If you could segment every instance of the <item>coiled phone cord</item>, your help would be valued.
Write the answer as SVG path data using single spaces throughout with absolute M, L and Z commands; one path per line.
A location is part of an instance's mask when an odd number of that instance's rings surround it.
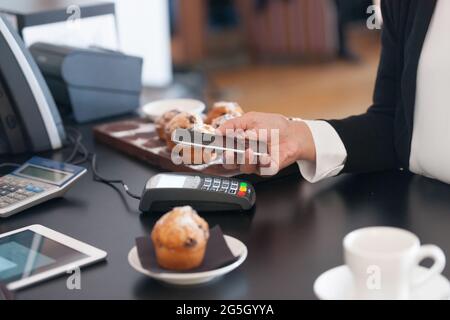
M 73 136 L 69 135 L 69 139 L 74 146 L 72 151 L 68 158 L 64 161 L 76 165 L 80 165 L 89 162 L 93 173 L 93 177 L 94 181 L 105 183 L 111 185 L 120 184 L 124 189 L 127 195 L 134 199 L 141 200 L 141 196 L 134 193 L 130 190 L 128 186 L 123 180 L 117 179 L 108 179 L 104 177 L 98 172 L 97 163 L 97 156 L 95 153 L 89 152 L 86 146 L 82 142 L 83 137 L 81 133 L 74 128 L 67 128 L 67 131 L 74 135 Z M 77 160 L 75 159 L 81 154 L 82 158 Z

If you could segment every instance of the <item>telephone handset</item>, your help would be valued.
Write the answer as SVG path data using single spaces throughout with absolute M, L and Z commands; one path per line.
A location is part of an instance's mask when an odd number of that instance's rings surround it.
M 29 152 L 33 153 L 43 151 L 57 149 L 63 146 L 65 139 L 65 133 L 62 121 L 57 108 L 46 83 L 39 69 L 23 41 L 4 15 L 0 15 L 0 136 L 0 154 L 5 154 Z

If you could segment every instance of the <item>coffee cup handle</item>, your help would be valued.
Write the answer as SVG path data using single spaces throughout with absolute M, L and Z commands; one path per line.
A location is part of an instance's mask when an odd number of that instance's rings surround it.
M 417 287 L 422 285 L 432 278 L 434 276 L 441 273 L 444 269 L 446 262 L 445 254 L 443 252 L 440 248 L 434 245 L 423 245 L 419 250 L 415 261 L 417 265 L 418 264 L 425 259 L 429 258 L 435 261 L 431 268 L 422 276 L 416 279 L 413 279 L 413 286 Z

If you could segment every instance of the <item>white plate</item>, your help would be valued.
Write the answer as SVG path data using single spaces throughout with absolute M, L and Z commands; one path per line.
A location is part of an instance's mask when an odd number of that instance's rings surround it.
M 200 115 L 206 108 L 205 104 L 202 101 L 190 99 L 168 99 L 164 100 L 160 100 L 149 103 L 142 107 L 143 112 L 149 119 L 154 121 L 163 114 L 168 111 L 174 110 L 178 110 L 182 112 L 188 112 Z
M 345 264 L 327 271 L 318 277 L 314 284 L 314 291 L 317 297 L 322 300 L 351 300 L 351 296 L 353 287 L 352 277 L 350 269 Z M 411 300 L 448 300 L 450 297 L 450 285 L 448 280 L 442 275 L 437 275 L 431 279 L 420 287 L 416 288 L 411 291 Z M 420 277 L 423 273 L 428 272 L 429 269 L 418 266 L 413 271 L 415 276 Z
M 247 247 L 238 239 L 225 235 L 224 237 L 226 242 L 234 256 L 239 257 L 239 259 L 233 263 L 224 267 L 209 271 L 192 273 L 154 273 L 143 268 L 140 262 L 136 246 L 132 248 L 128 255 L 128 260 L 131 266 L 137 271 L 154 279 L 164 282 L 177 285 L 192 285 L 205 283 L 224 275 L 234 270 L 244 262 L 247 256 Z

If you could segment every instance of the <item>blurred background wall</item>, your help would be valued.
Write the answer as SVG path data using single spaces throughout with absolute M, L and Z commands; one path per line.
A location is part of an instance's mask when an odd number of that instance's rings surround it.
M 374 3 L 370 0 L 170 0 L 172 47 L 174 70 L 181 74 L 196 71 L 204 76 L 208 91 L 204 94 L 211 100 L 223 99 L 239 101 L 247 110 L 278 112 L 293 116 L 299 116 L 307 118 L 340 117 L 363 112 L 370 106 L 379 53 L 379 31 L 367 29 L 368 9 Z
M 117 12 L 117 28 L 112 16 L 82 19 L 79 24 L 60 23 L 30 28 L 24 32 L 26 42 L 44 41 L 82 46 L 97 45 L 144 57 L 145 62 L 143 79 L 146 86 L 143 95 L 143 102 L 164 98 L 190 97 L 202 99 L 209 103 L 219 100 L 231 100 L 240 102 L 244 109 L 279 113 L 307 118 L 335 118 L 363 112 L 370 106 L 380 47 L 379 30 L 371 30 L 365 24 L 372 13 L 368 10 L 373 3 L 371 0 L 115 0 Z

